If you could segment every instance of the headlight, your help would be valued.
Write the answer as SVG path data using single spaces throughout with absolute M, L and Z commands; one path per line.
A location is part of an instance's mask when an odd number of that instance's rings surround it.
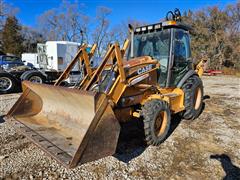
M 2 64 L 2 68 L 5 70 L 9 69 L 9 65 L 8 64 L 4 64 L 3 66 Z

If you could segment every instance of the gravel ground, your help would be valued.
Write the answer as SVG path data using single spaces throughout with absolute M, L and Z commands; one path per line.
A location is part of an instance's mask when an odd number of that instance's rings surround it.
M 19 134 L 6 122 L 0 119 L 0 179 L 100 179 L 212 179 L 240 179 L 240 79 L 235 77 L 227 76 L 216 76 L 214 77 L 204 77 L 203 80 L 205 88 L 205 109 L 199 118 L 193 121 L 186 121 L 182 120 L 177 117 L 173 117 L 172 128 L 172 132 L 165 142 L 158 147 L 145 147 L 143 139 L 143 133 L 141 129 L 141 124 L 134 121 L 123 125 L 117 150 L 115 155 L 82 165 L 72 170 L 66 169 L 44 153 L 23 136 Z M 4 115 L 19 96 L 19 94 L 14 94 L 10 95 L 0 95 L 0 115 Z

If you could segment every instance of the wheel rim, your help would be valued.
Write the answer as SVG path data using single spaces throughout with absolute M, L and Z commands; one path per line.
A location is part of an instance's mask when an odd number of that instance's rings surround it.
M 200 88 L 201 87 L 198 87 L 195 92 L 195 107 L 194 105 L 195 110 L 199 109 L 199 108 L 201 104 L 202 92 Z
M 43 81 L 41 77 L 37 76 L 33 76 L 29 78 L 29 81 L 36 83 L 38 83 L 42 84 Z
M 6 77 L 0 77 L 0 91 L 9 91 L 7 90 L 11 89 L 12 85 L 12 82 L 10 78 Z
M 156 119 L 154 127 L 155 131 L 155 135 L 158 137 L 162 135 L 165 131 L 167 124 L 167 115 L 166 111 L 163 111 L 159 113 Z

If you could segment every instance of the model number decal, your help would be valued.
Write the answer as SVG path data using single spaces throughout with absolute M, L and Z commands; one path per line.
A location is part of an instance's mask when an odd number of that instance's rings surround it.
M 148 65 L 142 68 L 139 68 L 137 71 L 138 74 L 141 74 L 146 72 L 152 69 L 153 67 L 153 65 L 151 64 Z

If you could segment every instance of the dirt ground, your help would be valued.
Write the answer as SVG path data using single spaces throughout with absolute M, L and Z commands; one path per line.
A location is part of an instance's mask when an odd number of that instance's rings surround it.
M 205 96 L 205 108 L 199 118 L 193 121 L 186 121 L 174 116 L 172 122 L 171 133 L 167 140 L 158 147 L 146 147 L 143 140 L 144 137 L 141 128 L 141 124 L 135 121 L 122 125 L 122 130 L 116 154 L 96 161 L 84 164 L 72 170 L 66 169 L 57 163 L 23 136 L 19 134 L 6 122 L 0 119 L 0 179 L 70 179 L 212 179 L 240 179 L 240 78 L 228 76 L 217 76 L 213 77 L 203 77 Z M 5 115 L 20 94 L 13 94 L 11 95 L 0 95 L 0 115 Z

